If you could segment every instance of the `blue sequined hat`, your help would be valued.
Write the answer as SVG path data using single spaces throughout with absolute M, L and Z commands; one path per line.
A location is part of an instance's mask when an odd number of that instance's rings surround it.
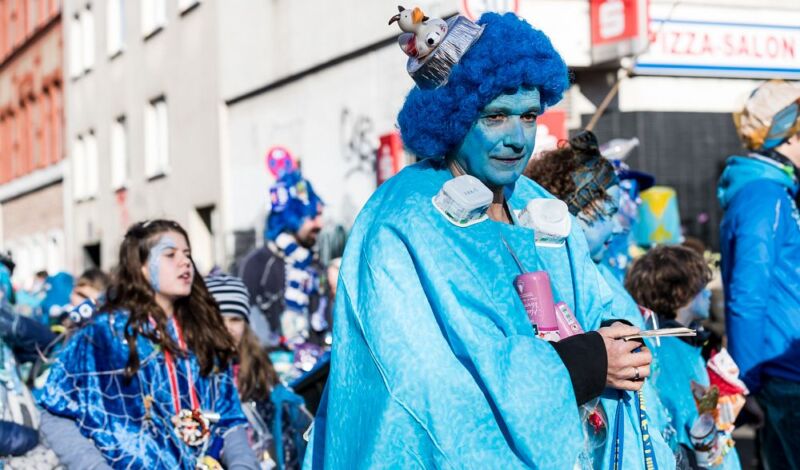
M 316 218 L 320 205 L 324 205 L 322 200 L 315 192 L 310 182 L 303 178 L 299 170 L 282 175 L 270 189 L 270 202 L 271 208 L 265 229 L 265 239 L 274 240 L 282 232 L 296 233 L 307 218 Z

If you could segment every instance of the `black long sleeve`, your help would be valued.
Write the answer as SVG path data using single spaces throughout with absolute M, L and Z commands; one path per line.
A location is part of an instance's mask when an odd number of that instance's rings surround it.
M 551 344 L 559 355 L 569 373 L 575 394 L 577 404 L 581 405 L 600 395 L 604 390 L 606 383 L 608 363 L 607 354 L 602 336 L 596 332 L 590 332 L 584 334 L 576 335 Z

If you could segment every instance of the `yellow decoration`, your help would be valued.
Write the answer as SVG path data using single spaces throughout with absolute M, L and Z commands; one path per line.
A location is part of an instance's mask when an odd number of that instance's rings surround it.
M 663 224 L 659 224 L 656 230 L 651 234 L 651 239 L 657 243 L 661 243 L 666 242 L 672 239 L 673 235 L 671 231 L 666 230 Z
M 641 198 L 648 203 L 650 208 L 657 219 L 661 219 L 663 216 L 667 206 L 670 200 L 675 197 L 675 192 L 672 188 L 657 186 L 649 189 L 641 194 Z

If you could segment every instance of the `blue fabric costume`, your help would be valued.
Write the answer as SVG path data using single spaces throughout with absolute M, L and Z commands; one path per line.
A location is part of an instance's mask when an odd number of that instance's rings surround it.
M 674 467 L 673 451 L 666 442 L 664 435 L 668 425 L 668 415 L 658 392 L 651 380 L 645 380 L 642 390 L 649 426 L 651 441 L 659 469 Z M 605 284 L 611 292 L 612 296 L 611 310 L 614 318 L 628 321 L 634 326 L 643 329 L 647 328 L 636 303 L 618 279 L 613 269 L 602 263 L 598 263 L 597 267 L 602 280 L 601 285 Z M 642 463 L 634 459 L 643 456 L 642 433 L 638 417 L 630 418 L 636 413 L 634 392 L 622 392 L 624 406 L 633 410 L 625 409 L 628 414 L 625 424 L 626 443 L 631 443 L 625 449 L 623 468 L 638 468 Z M 612 413 L 608 410 L 615 410 L 617 405 L 616 399 L 620 392 L 607 390 L 603 397 L 603 403 L 613 427 Z M 656 346 L 650 341 L 645 342 L 653 354 L 654 362 L 656 357 Z M 610 455 L 611 450 L 607 443 L 606 456 Z M 631 460 L 627 459 L 630 454 Z
M 399 466 L 482 468 L 489 462 L 503 463 L 505 468 L 572 468 L 583 446 L 577 410 L 568 373 L 551 345 L 535 337 L 522 305 L 513 290 L 512 281 L 519 271 L 499 237 L 503 236 L 528 270 L 546 269 L 550 274 L 556 301 L 565 301 L 588 331 L 610 316 L 610 295 L 598 295 L 598 276 L 579 226 L 574 224 L 566 248 L 535 248 L 531 229 L 488 220 L 463 229 L 450 223 L 432 206 L 431 199 L 452 176 L 441 160 L 427 160 L 407 168 L 379 188 L 356 220 L 343 260 L 335 313 L 334 344 L 326 409 L 316 421 L 311 452 L 307 453 L 306 465 L 324 460 L 326 468 L 387 468 Z M 553 197 L 535 183 L 523 177 L 505 193 L 511 211 L 520 211 L 532 197 Z M 643 465 L 642 453 L 626 452 L 624 469 Z M 638 425 L 638 416 L 631 406 L 624 418 Z M 637 444 L 636 436 L 625 440 Z
M 669 415 L 670 423 L 675 432 L 673 446 L 681 445 L 693 449 L 689 436 L 689 432 L 698 414 L 690 385 L 692 380 L 704 386 L 709 386 L 709 378 L 705 362 L 701 354 L 701 348 L 685 342 L 678 338 L 662 338 L 660 347 L 654 350 L 654 368 L 652 374 L 652 380 L 656 387 L 664 405 Z M 735 447 L 726 456 L 722 464 L 712 468 L 725 470 L 742 469 Z
M 725 212 L 721 225 L 722 270 L 726 305 L 726 320 L 730 353 L 740 368 L 742 379 L 753 393 L 758 391 L 764 376 L 775 377 L 796 383 L 800 382 L 800 291 L 800 215 L 794 200 L 799 186 L 797 177 L 792 169 L 771 159 L 754 154 L 749 157 L 734 156 L 729 159 L 719 182 L 718 197 Z
M 434 89 L 412 89 L 398 118 L 405 146 L 418 156 L 427 159 L 400 172 L 378 189 L 358 216 L 343 256 L 336 301 L 332 358 L 328 385 L 318 413 L 305 461 L 306 468 L 485 468 L 492 465 L 504 468 L 573 468 L 585 449 L 581 425 L 569 373 L 552 345 L 536 337 L 512 284 L 519 270 L 504 241 L 509 244 L 528 271 L 545 270 L 550 274 L 555 300 L 567 303 L 587 331 L 612 316 L 610 290 L 600 291 L 599 278 L 580 229 L 574 223 L 566 248 L 536 248 L 533 231 L 518 224 L 516 217 L 531 198 L 553 196 L 524 176 L 511 184 L 502 183 L 514 225 L 486 220 L 467 227 L 456 226 L 437 211 L 431 200 L 452 176 L 443 159 L 463 141 L 485 105 L 508 91 L 537 88 L 543 107 L 557 103 L 568 83 L 566 66 L 545 35 L 513 15 L 485 14 L 479 21 L 486 29 L 449 74 L 447 84 Z
M 50 413 L 74 420 L 84 436 L 91 438 L 113 468 L 194 469 L 203 447 L 190 447 L 176 436 L 170 418 L 175 415 L 165 359 L 159 348 L 142 335 L 138 335 L 137 346 L 141 364 L 138 374 L 127 382 L 122 375 L 128 359 L 128 347 L 124 339 L 124 329 L 128 315 L 119 313 L 98 315 L 92 323 L 77 332 L 64 348 L 51 368 L 47 383 L 37 393 L 37 402 Z M 190 367 L 201 409 L 218 413 L 221 420 L 211 425 L 212 441 L 233 427 L 246 424 L 230 370 L 202 377 L 196 357 L 190 352 L 185 360 L 179 357 L 175 363 L 183 408 L 191 408 L 186 366 Z M 150 397 L 153 401 L 148 413 L 146 402 Z M 170 335 L 176 333 L 169 324 Z
M 13 286 L 11 280 L 11 272 L 4 264 L 0 263 L 0 302 L 6 302 L 11 304 L 15 303 Z

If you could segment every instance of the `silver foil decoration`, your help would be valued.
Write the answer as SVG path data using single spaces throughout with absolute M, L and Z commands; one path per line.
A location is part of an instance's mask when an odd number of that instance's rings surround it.
M 457 16 L 447 21 L 448 25 L 448 32 L 437 48 L 421 60 L 410 56 L 407 65 L 407 71 L 421 89 L 434 89 L 446 84 L 452 69 L 471 46 L 482 34 L 484 27 L 477 24 L 462 16 Z

